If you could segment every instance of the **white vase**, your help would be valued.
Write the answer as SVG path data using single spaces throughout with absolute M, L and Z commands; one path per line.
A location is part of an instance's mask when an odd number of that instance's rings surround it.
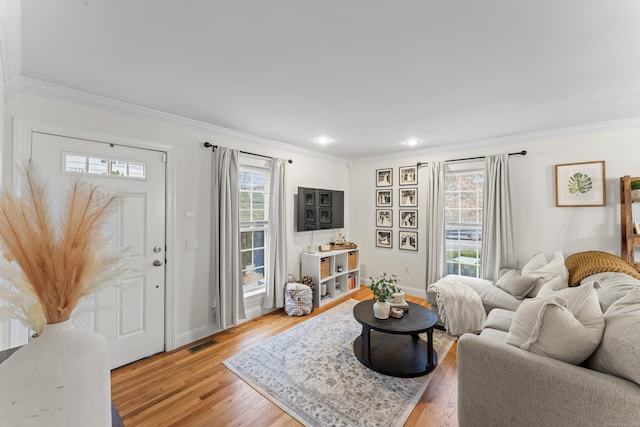
M 71 319 L 61 323 L 45 325 L 42 335 L 22 347 L 0 365 L 0 404 L 1 424 L 15 426 L 111 426 L 110 369 L 108 359 L 108 344 L 100 334 L 72 327 Z
M 376 300 L 376 301 L 373 305 L 374 317 L 378 318 L 379 319 L 387 319 L 389 318 L 390 306 L 388 302 L 386 301 L 381 302 Z

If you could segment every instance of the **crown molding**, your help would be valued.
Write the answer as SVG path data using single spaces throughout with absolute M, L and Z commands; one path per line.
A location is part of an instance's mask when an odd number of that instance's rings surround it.
M 212 133 L 253 141 L 272 148 L 333 161 L 348 164 L 348 160 L 343 158 L 299 147 L 274 140 L 227 128 L 175 115 L 88 92 L 23 76 L 19 80 L 19 85 L 13 87 L 23 93 L 27 93 L 81 104 L 129 116 L 157 122 L 207 134 Z M 215 143 L 215 138 L 208 142 Z
M 601 132 L 629 129 L 640 128 L 640 116 L 621 119 L 567 127 L 507 135 L 498 137 L 466 142 L 446 144 L 434 146 L 417 150 L 400 152 L 390 155 L 384 155 L 360 158 L 353 160 L 353 163 L 384 159 L 423 156 L 436 153 L 448 153 L 455 151 L 471 150 L 476 149 L 518 143 L 525 143 L 543 139 L 550 139 Z

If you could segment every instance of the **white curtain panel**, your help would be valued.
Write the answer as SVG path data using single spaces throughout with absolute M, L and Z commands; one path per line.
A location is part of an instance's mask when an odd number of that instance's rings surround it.
M 269 223 L 266 270 L 268 275 L 266 283 L 266 293 L 263 303 L 263 308 L 282 308 L 284 304 L 284 289 L 288 273 L 287 265 L 286 236 L 287 225 L 286 220 L 286 168 L 287 160 L 274 158 L 272 162 L 270 183 L 271 183 L 269 206 Z
M 212 249 L 212 259 L 210 273 L 212 287 L 211 292 L 212 307 L 214 308 L 219 328 L 225 329 L 236 324 L 245 317 L 240 256 L 239 199 L 238 179 L 239 175 L 238 150 L 234 150 L 223 147 L 217 147 L 213 155 L 211 235 Z
M 516 260 L 510 189 L 509 166 L 509 154 L 486 156 L 485 171 L 482 236 L 482 278 L 495 281 L 501 268 L 515 268 Z
M 426 207 L 427 215 L 426 223 L 427 239 L 426 264 L 426 272 L 427 286 L 433 283 L 444 276 L 446 265 L 445 230 L 445 191 L 444 162 L 429 162 L 428 167 Z

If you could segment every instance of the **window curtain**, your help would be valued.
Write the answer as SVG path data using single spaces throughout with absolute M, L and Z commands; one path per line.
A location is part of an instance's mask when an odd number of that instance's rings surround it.
M 245 318 L 240 255 L 239 200 L 239 190 L 238 179 L 239 175 L 238 150 L 229 149 L 224 147 L 217 147 L 213 154 L 211 235 L 212 249 L 212 260 L 210 270 L 212 289 L 212 303 L 219 329 L 225 329 L 238 323 L 240 319 Z
M 516 261 L 510 189 L 509 168 L 509 154 L 500 154 L 502 155 L 487 156 L 485 166 L 485 181 L 483 195 L 482 251 L 482 278 L 495 281 L 501 268 L 515 268 Z
M 427 286 L 444 276 L 446 264 L 445 231 L 445 189 L 444 162 L 429 162 L 428 166 L 427 189 L 427 217 L 426 221 L 427 231 L 426 272 Z
M 286 160 L 273 158 L 271 172 L 269 210 L 269 223 L 266 270 L 269 278 L 266 282 L 266 293 L 263 302 L 263 308 L 282 308 L 284 304 L 284 289 L 287 278 L 286 223 Z

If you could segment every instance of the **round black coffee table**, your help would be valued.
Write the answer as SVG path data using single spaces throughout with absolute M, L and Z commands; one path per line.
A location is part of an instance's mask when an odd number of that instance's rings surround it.
M 408 302 L 409 309 L 402 318 L 376 319 L 373 314 L 374 299 L 358 303 L 353 309 L 354 317 L 362 326 L 362 333 L 354 342 L 353 346 L 355 355 L 359 361 L 369 368 L 385 375 L 400 377 L 414 377 L 424 375 L 432 371 L 437 366 L 437 354 L 433 349 L 433 329 L 437 322 L 437 316 L 426 308 L 414 303 Z M 428 340 L 424 341 L 417 335 L 423 332 L 427 333 Z

